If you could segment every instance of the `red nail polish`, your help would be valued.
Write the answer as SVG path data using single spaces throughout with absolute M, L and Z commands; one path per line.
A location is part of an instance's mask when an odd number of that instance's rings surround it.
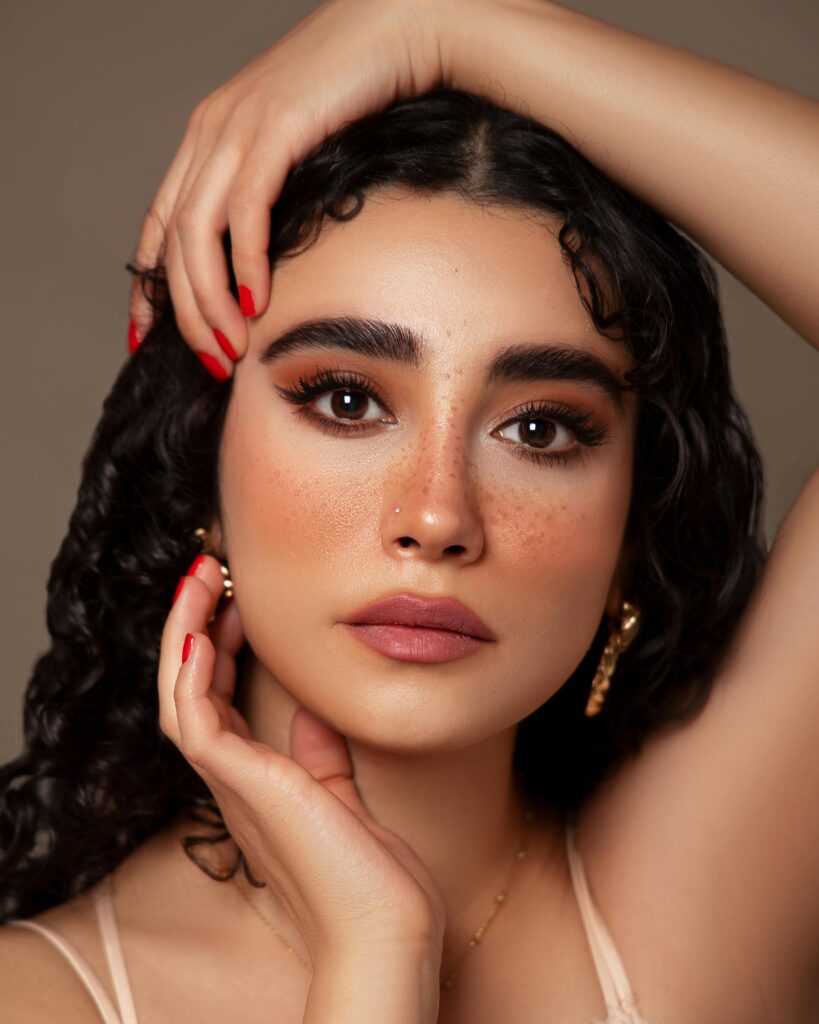
M 220 331 L 214 328 L 213 333 L 216 340 L 222 350 L 233 362 L 237 361 L 238 356 L 227 337 Z
M 242 314 L 246 317 L 252 317 L 256 314 L 254 298 L 250 289 L 243 285 L 239 285 L 238 290 L 240 307 Z
M 128 343 L 130 354 L 133 355 L 141 343 L 141 339 L 138 332 L 136 325 L 133 319 L 129 319 L 128 339 Z
M 183 575 L 179 581 L 172 600 L 172 607 L 174 606 L 180 594 L 184 584 L 187 577 Z
M 194 576 L 199 568 L 204 563 L 205 559 L 204 554 L 199 554 L 194 560 L 187 571 L 186 576 Z
M 224 381 L 228 379 L 228 374 L 218 361 L 212 356 L 204 352 L 197 352 L 196 354 L 204 366 L 213 377 L 220 381 Z
M 189 633 L 187 633 L 184 641 L 182 655 L 182 663 L 184 664 L 187 660 L 192 650 L 195 639 L 193 635 Z

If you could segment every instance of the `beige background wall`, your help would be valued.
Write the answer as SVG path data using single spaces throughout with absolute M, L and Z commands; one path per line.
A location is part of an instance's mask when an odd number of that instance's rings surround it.
M 45 582 L 73 506 L 81 460 L 104 397 L 126 353 L 128 276 L 123 265 L 131 257 L 141 216 L 175 150 L 195 102 L 318 5 L 306 0 L 234 0 L 229 4 L 205 0 L 143 0 L 134 4 L 115 0 L 0 0 L 0 223 L 2 227 L 0 461 L 2 488 L 2 582 L 0 586 L 0 763 L 15 755 L 21 747 L 21 696 L 34 660 L 45 646 Z M 766 522 L 769 539 L 819 455 L 819 357 L 729 274 L 720 271 L 737 390 L 748 410 L 765 460 L 768 488 Z M 819 4 L 806 0 L 572 0 L 577 9 L 737 65 L 756 74 L 819 97 L 815 44 L 819 34 Z

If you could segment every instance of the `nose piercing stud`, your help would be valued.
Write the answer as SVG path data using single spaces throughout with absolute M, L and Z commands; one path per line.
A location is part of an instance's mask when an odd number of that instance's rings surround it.
M 400 508 L 398 507 L 397 506 L 394 510 L 395 514 L 396 513 L 400 512 Z

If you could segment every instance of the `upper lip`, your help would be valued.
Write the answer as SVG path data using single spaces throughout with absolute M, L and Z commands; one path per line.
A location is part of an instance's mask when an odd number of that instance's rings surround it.
M 376 600 L 360 608 L 346 620 L 348 624 L 391 624 L 435 628 L 458 632 L 484 640 L 494 640 L 493 634 L 479 616 L 455 598 L 447 597 L 427 597 L 415 594 L 404 593 Z

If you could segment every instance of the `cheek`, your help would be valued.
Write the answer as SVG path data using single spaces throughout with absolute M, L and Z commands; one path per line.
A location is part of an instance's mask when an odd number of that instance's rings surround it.
M 627 457 L 593 471 L 555 474 L 533 502 L 533 494 L 499 496 L 493 516 L 498 543 L 503 545 L 504 574 L 499 580 L 504 588 L 498 607 L 515 608 L 517 620 L 506 622 L 507 635 L 522 631 L 521 670 L 551 692 L 562 684 L 579 664 L 593 638 L 602 617 L 622 546 L 631 493 L 631 474 Z M 546 665 L 549 679 L 543 678 Z
M 332 623 L 335 590 L 348 591 L 352 582 L 347 574 L 354 570 L 362 525 L 372 522 L 374 494 L 352 484 L 350 469 L 312 457 L 281 421 L 269 415 L 264 394 L 258 400 L 249 387 L 228 409 L 220 454 L 220 498 L 225 545 L 245 634 L 259 657 L 268 665 L 284 672 L 287 679 L 305 669 L 310 659 L 304 655 L 315 648 L 316 627 Z M 291 666 L 282 662 L 290 653 L 298 661 Z M 281 644 L 280 637 L 287 636 L 288 644 Z
M 362 496 L 359 490 L 344 482 L 332 468 L 305 464 L 305 452 L 279 435 L 272 419 L 254 414 L 251 400 L 231 405 L 224 429 L 220 468 L 220 494 L 227 546 L 234 575 L 252 574 L 254 565 L 260 568 L 267 563 L 283 566 L 290 562 L 321 562 L 337 545 L 348 527 L 361 513 Z
M 619 556 L 629 507 L 632 483 L 629 452 L 613 460 L 600 460 L 596 465 L 584 468 L 545 470 L 546 483 L 534 490 L 503 490 L 492 495 L 488 503 L 493 508 L 486 519 L 509 552 L 508 557 L 517 562 L 517 570 L 525 579 L 558 580 L 563 584 L 572 579 L 609 578 Z

